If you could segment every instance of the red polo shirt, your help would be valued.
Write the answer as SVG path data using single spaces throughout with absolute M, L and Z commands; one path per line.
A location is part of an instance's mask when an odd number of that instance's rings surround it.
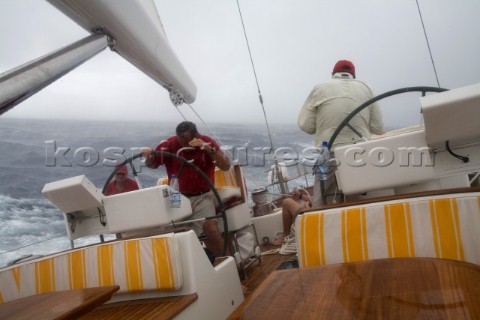
M 166 166 L 169 182 L 172 175 L 177 175 L 179 182 L 179 191 L 182 193 L 191 193 L 206 192 L 210 190 L 210 187 L 207 181 L 190 166 L 185 163 L 179 177 L 178 176 L 182 161 L 171 157 L 156 155 L 155 160 L 149 167 L 156 168 L 163 164 Z M 206 174 L 212 184 L 214 184 L 214 176 L 215 164 L 212 158 L 207 153 L 207 152 L 196 147 L 195 150 L 184 150 L 178 155 L 189 160 L 194 160 L 193 162 L 200 170 Z M 182 148 L 176 136 L 174 136 L 156 146 L 156 151 L 164 151 L 176 154 L 178 150 Z M 206 143 L 210 143 L 211 147 L 216 149 L 218 153 L 221 152 L 219 146 L 211 137 L 198 134 L 194 137 L 201 139 Z
M 111 181 L 108 185 L 106 190 L 105 193 L 106 196 L 112 195 L 120 193 L 128 192 L 136 190 L 140 189 L 139 188 L 137 182 L 129 178 L 128 177 L 123 188 L 123 189 L 119 192 L 118 193 L 115 185 L 115 181 Z

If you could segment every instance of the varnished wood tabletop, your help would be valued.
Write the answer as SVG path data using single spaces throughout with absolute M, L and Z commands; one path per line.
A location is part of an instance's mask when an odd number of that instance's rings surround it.
M 458 261 L 424 258 L 400 258 L 398 259 L 385 259 L 345 264 L 336 264 L 313 268 L 290 269 L 275 271 L 259 286 L 250 299 L 243 304 L 231 315 L 230 319 L 442 319 L 480 319 L 480 266 Z
M 110 286 L 106 287 L 101 287 L 71 290 L 54 292 L 27 297 L 0 304 L 0 319 L 13 319 L 17 320 L 22 319 L 30 320 L 43 319 L 74 319 L 83 314 L 108 301 L 111 297 L 119 288 L 118 286 Z

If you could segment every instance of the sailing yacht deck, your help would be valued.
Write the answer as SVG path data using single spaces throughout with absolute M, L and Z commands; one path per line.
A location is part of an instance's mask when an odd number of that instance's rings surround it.
M 257 266 L 254 266 L 247 271 L 247 277 L 242 280 L 242 285 L 248 288 L 245 294 L 245 298 L 248 299 L 253 291 L 275 270 L 276 270 L 284 263 L 291 261 L 297 260 L 297 256 L 295 254 L 289 255 L 281 255 L 277 252 L 278 253 L 267 254 L 262 255 L 261 260 L 261 264 Z M 261 247 L 261 252 L 264 253 L 271 251 L 271 250 L 280 249 L 280 246 L 265 245 Z
M 480 266 L 469 263 L 444 259 L 420 258 L 399 258 L 395 259 L 382 259 L 343 264 L 336 264 L 313 268 L 303 268 L 277 271 L 273 272 L 257 290 L 250 301 L 246 301 L 231 315 L 229 319 L 340 319 L 381 318 L 411 319 L 416 318 L 428 319 L 439 318 L 477 318 L 480 314 L 480 307 L 477 302 L 480 296 L 478 285 L 480 281 Z
M 118 319 L 123 317 L 127 314 L 134 314 L 135 318 L 148 319 L 156 319 L 161 316 L 163 320 L 173 318 L 177 315 L 192 302 L 194 301 L 196 297 L 184 296 L 179 297 L 172 297 L 156 299 L 148 299 L 108 304 L 101 306 L 79 318 L 83 320 L 104 319 Z M 247 269 L 247 277 L 241 282 L 247 289 L 245 296 L 247 302 L 254 291 L 273 271 L 277 270 L 282 263 L 297 259 L 296 255 L 282 255 L 275 253 L 262 256 L 261 265 L 254 265 Z M 273 249 L 279 249 L 279 247 L 268 245 L 261 248 L 262 252 L 267 252 Z

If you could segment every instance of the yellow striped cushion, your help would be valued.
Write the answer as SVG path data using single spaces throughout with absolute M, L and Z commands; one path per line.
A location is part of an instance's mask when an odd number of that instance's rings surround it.
M 119 285 L 120 289 L 118 293 L 132 292 L 150 290 L 179 290 L 183 284 L 181 258 L 178 249 L 178 245 L 173 234 L 169 235 L 116 242 L 108 244 L 102 244 L 63 253 L 51 257 L 39 259 L 16 266 L 0 270 L 0 303 L 23 297 L 55 291 L 104 286 Z
M 215 186 L 218 190 L 219 189 L 223 187 L 238 187 L 236 182 L 234 170 L 234 166 L 231 166 L 229 171 L 223 171 L 216 167 L 215 170 Z
M 297 245 L 300 266 L 307 267 L 336 263 L 350 262 L 384 258 L 407 257 L 436 257 L 470 262 L 480 264 L 480 253 L 477 234 L 480 229 L 480 197 L 478 192 L 473 194 L 459 194 L 454 197 L 440 196 L 410 199 L 406 201 L 379 203 L 364 206 L 307 213 L 298 217 L 296 223 Z

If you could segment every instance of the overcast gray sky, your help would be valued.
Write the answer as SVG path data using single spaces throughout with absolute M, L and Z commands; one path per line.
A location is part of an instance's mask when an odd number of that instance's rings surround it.
M 353 61 L 357 69 L 357 78 L 370 84 L 377 94 L 402 87 L 422 85 L 437 86 L 415 0 L 239 0 L 243 15 L 269 122 L 295 124 L 300 107 L 314 85 L 329 78 L 334 63 L 341 58 Z M 197 85 L 198 91 L 197 99 L 193 106 L 206 122 L 235 122 L 250 123 L 263 122 L 263 115 L 235 0 L 155 0 L 157 8 L 171 45 Z M 170 102 L 167 92 L 116 54 L 107 49 L 69 74 L 5 114 L 4 117 L 177 121 L 182 119 Z M 441 86 L 451 89 L 480 82 L 480 0 L 419 0 Z M 46 1 L 32 0 L 0 0 L 0 73 L 85 37 L 87 33 Z M 386 125 L 392 128 L 420 123 L 418 94 L 409 94 L 406 98 L 390 100 L 381 104 Z M 185 104 L 181 109 L 190 120 L 198 121 Z

